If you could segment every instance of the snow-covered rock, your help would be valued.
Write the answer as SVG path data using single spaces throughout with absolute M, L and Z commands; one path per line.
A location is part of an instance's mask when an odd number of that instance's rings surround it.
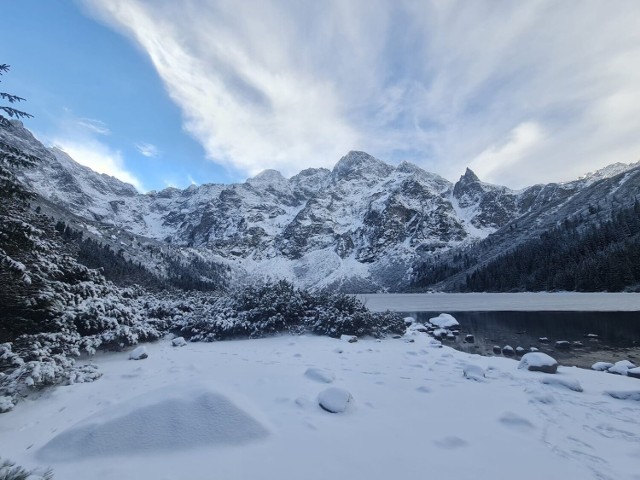
M 332 383 L 335 379 L 335 375 L 332 371 L 324 369 L 318 368 L 313 368 L 313 367 L 306 370 L 304 375 L 308 378 L 317 382 L 324 383 Z
M 148 354 L 145 346 L 139 346 L 129 353 L 129 359 L 132 360 L 140 360 L 148 358 Z
M 632 368 L 627 371 L 627 374 L 629 377 L 636 378 L 640 379 L 640 367 L 634 367 L 636 368 Z
M 591 367 L 591 369 L 598 371 L 606 371 L 610 368 L 614 366 L 614 364 L 609 362 L 595 362 Z
M 345 411 L 352 400 L 351 394 L 347 391 L 343 389 L 335 387 L 331 387 L 321 392 L 318 396 L 318 403 L 321 408 L 331 413 L 341 413 Z
M 607 370 L 609 373 L 621 375 L 625 376 L 628 375 L 628 371 L 631 369 L 636 368 L 636 365 L 631 362 L 627 360 L 623 360 L 621 361 L 615 362 L 615 364 Z
M 556 373 L 558 366 L 558 362 L 552 357 L 542 352 L 530 352 L 523 355 L 518 366 L 519 370 L 524 368 L 530 371 L 538 371 L 552 374 Z
M 464 341 L 467 343 L 475 343 L 475 339 L 474 335 L 470 334 L 467 334 L 465 337 Z
M 180 347 L 188 345 L 187 344 L 186 339 L 185 341 L 184 337 L 177 337 L 173 339 L 172 340 L 172 346 L 176 347 Z
M 476 381 L 484 381 L 485 377 L 485 373 L 484 369 L 477 365 L 469 364 L 464 367 L 463 372 L 463 376 L 468 379 Z
M 520 346 L 519 346 L 515 348 L 516 355 L 520 356 L 524 355 L 526 351 L 527 350 Z
M 446 313 L 442 313 L 436 317 L 430 318 L 428 322 L 437 327 L 443 329 L 453 329 L 459 327 L 459 322 L 451 315 Z
M 358 341 L 358 337 L 354 335 L 349 335 L 343 334 L 342 336 L 341 334 L 340 340 L 346 342 L 351 343 L 355 343 Z
M 558 349 L 563 350 L 567 350 L 571 348 L 571 342 L 565 340 L 555 341 L 555 347 Z
M 14 407 L 13 399 L 11 397 L 7 396 L 0 396 L 0 413 L 5 413 L 11 411 Z
M 501 350 L 502 354 L 506 356 L 514 356 L 515 352 L 514 348 L 512 346 L 508 345 L 504 346 L 503 346 Z

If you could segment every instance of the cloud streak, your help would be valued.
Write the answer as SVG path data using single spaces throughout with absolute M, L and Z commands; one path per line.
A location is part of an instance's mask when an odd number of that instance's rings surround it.
M 158 148 L 154 145 L 149 143 L 143 142 L 135 144 L 135 146 L 139 153 L 144 156 L 150 158 L 158 157 L 160 153 Z
M 636 161 L 640 156 L 640 31 L 634 21 L 640 14 L 640 4 L 633 0 L 566 2 L 535 0 L 528 2 L 479 1 L 475 2 L 329 0 L 325 2 L 190 0 L 180 2 L 140 0 L 84 0 L 91 12 L 133 40 L 149 56 L 174 102 L 181 108 L 186 130 L 202 144 L 211 160 L 252 175 L 265 168 L 276 168 L 289 175 L 309 166 L 331 166 L 349 149 L 363 149 L 386 160 L 409 160 L 453 179 L 471 164 L 486 179 L 518 187 L 537 182 L 568 179 L 615 161 Z

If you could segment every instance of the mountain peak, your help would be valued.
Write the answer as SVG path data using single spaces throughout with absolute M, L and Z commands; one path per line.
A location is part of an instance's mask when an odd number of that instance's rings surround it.
M 467 167 L 465 172 L 463 176 L 461 176 L 460 181 L 464 181 L 466 183 L 479 182 L 480 180 L 478 176 L 468 167 Z
M 287 183 L 287 179 L 278 171 L 273 169 L 266 169 L 251 178 L 247 179 L 247 183 L 253 186 L 263 186 L 270 185 L 275 186 L 282 185 Z
M 394 169 L 393 167 L 363 151 L 350 151 L 347 155 L 343 156 L 335 166 L 332 172 L 333 179 L 351 179 L 359 177 L 368 177 L 372 175 L 382 177 L 388 176 Z

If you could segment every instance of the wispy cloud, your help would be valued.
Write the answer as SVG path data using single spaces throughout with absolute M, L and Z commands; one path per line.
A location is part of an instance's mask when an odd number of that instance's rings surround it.
M 640 31 L 637 27 L 640 5 L 636 0 L 564 2 L 536 0 L 526 2 L 456 1 L 329 0 L 325 2 L 194 0 L 83 0 L 92 12 L 134 40 L 148 55 L 184 117 L 185 127 L 204 147 L 210 159 L 250 174 L 272 167 L 291 175 L 306 166 L 330 166 L 349 149 L 364 149 L 384 159 L 408 159 L 451 178 L 459 175 L 467 164 L 483 162 L 490 179 L 514 186 L 570 178 L 613 161 L 636 161 L 640 155 Z
M 93 133 L 101 135 L 110 135 L 110 130 L 105 123 L 101 121 L 96 119 L 84 118 L 79 118 L 75 121 L 77 125 Z
M 139 153 L 146 157 L 150 158 L 159 156 L 159 149 L 154 145 L 149 143 L 143 142 L 139 142 L 135 146 Z
M 132 185 L 140 192 L 146 191 L 140 180 L 126 168 L 121 152 L 112 150 L 106 145 L 93 139 L 80 139 L 58 138 L 53 140 L 53 144 L 65 152 L 77 162 L 99 173 L 107 174 Z
M 120 151 L 108 145 L 106 137 L 110 134 L 110 129 L 103 121 L 96 119 L 80 118 L 67 108 L 59 119 L 53 133 L 46 133 L 41 136 L 46 143 L 56 146 L 67 153 L 77 162 L 99 173 L 108 174 L 132 185 L 142 192 L 146 191 L 143 184 L 126 166 L 125 159 Z

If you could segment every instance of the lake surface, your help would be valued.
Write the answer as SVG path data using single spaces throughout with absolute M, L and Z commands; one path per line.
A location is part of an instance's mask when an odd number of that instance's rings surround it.
M 514 348 L 520 346 L 528 351 L 531 347 L 535 347 L 557 359 L 562 365 L 572 365 L 588 368 L 597 361 L 614 362 L 625 358 L 640 366 L 640 312 L 610 312 L 558 311 L 554 312 L 540 311 L 529 312 L 525 311 L 447 311 L 457 319 L 460 324 L 460 333 L 453 339 L 443 339 L 443 344 L 467 352 L 490 356 L 495 355 L 493 348 L 509 345 Z M 430 318 L 438 315 L 441 310 L 419 312 L 411 311 L 401 312 L 406 316 L 411 316 L 424 323 Z M 557 349 L 554 342 L 563 340 L 572 342 L 571 348 L 565 350 Z M 474 343 L 465 341 L 465 335 L 474 335 Z M 549 343 L 540 342 L 540 337 L 548 337 Z

